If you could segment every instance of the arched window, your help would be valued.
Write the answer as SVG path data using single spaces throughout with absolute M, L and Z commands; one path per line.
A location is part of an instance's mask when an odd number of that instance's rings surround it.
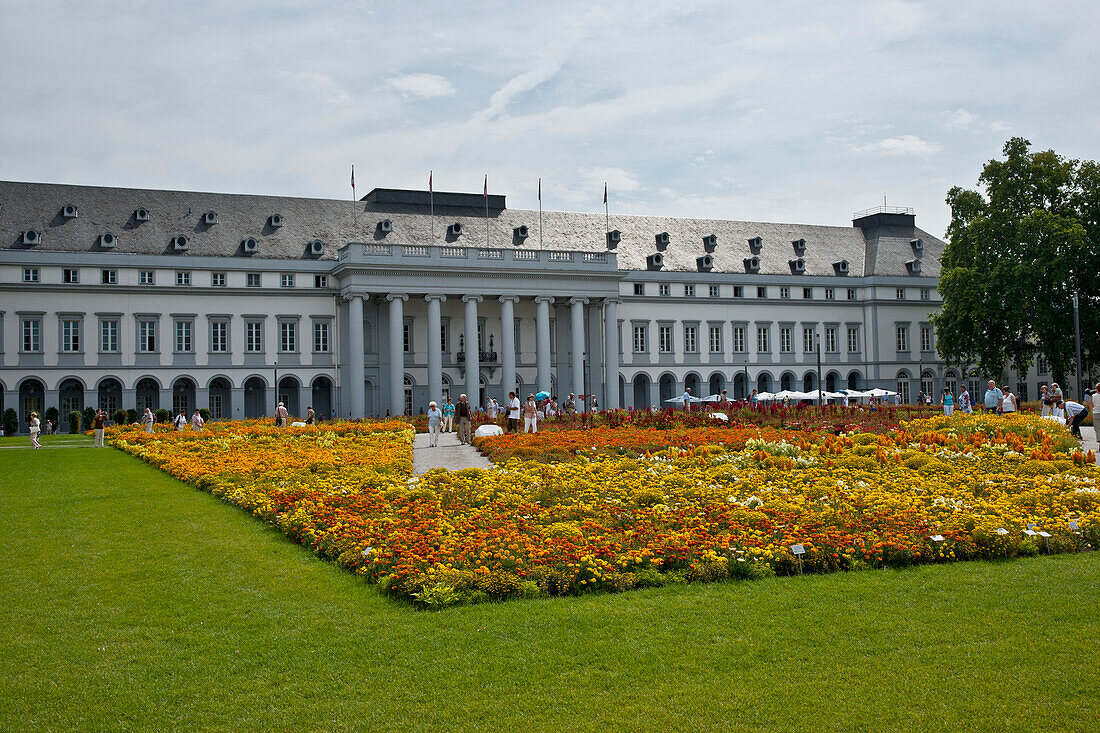
M 902 370 L 897 373 L 895 389 L 898 393 L 900 403 L 910 403 L 910 373 L 906 370 Z
M 414 383 L 412 379 L 409 375 L 405 375 L 403 380 L 404 390 L 404 415 L 413 415 L 413 389 Z

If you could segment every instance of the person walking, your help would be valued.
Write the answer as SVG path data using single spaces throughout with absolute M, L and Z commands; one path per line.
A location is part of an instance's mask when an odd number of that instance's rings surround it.
M 184 413 L 183 407 L 179 412 L 173 421 L 173 423 L 177 431 L 183 431 L 188 423 L 188 420 Z
M 686 386 L 682 396 L 684 410 L 690 410 L 691 400 L 691 389 Z
M 524 432 L 537 433 L 538 412 L 538 408 L 535 400 L 534 395 L 529 395 L 523 409 L 524 421 Z
M 144 427 L 144 431 L 147 433 L 154 433 L 153 426 L 155 422 L 155 418 L 150 408 L 146 407 L 142 416 L 141 423 Z
M 204 421 L 200 413 L 199 409 L 195 409 L 191 418 L 191 424 L 194 432 L 202 432 Z
M 953 396 L 949 388 L 945 388 L 941 398 L 941 402 L 945 416 L 950 416 L 953 414 L 954 404 Z
M 1100 426 L 1095 425 L 1095 417 L 1100 409 L 1100 383 L 1098 383 L 1095 388 L 1090 401 L 1091 409 L 1091 413 L 1094 417 L 1094 428 L 1100 428 Z
M 1052 414 L 1053 403 L 1046 384 L 1045 384 L 1040 387 L 1040 415 L 1044 417 Z
M 958 403 L 959 401 L 959 407 L 962 412 L 966 414 L 973 414 L 971 396 L 964 384 L 960 393 Z
M 30 444 L 33 449 L 40 449 L 41 445 L 39 441 L 39 436 L 41 425 L 38 414 L 37 412 L 31 412 L 30 415 L 29 429 L 30 435 Z
M 1002 414 L 1015 413 L 1018 409 L 1018 399 L 1011 391 L 1010 387 L 1006 385 L 1001 390 L 1003 395 L 1000 406 L 1000 411 Z
M 307 407 L 306 425 L 312 425 L 316 423 L 316 415 L 314 410 L 311 405 Z
M 567 420 L 571 421 L 576 413 L 575 397 L 573 393 L 570 393 L 564 402 L 563 407 Z M 526 433 L 526 426 L 525 431 Z
M 1059 402 L 1055 409 L 1055 414 L 1064 409 L 1064 414 L 1069 423 L 1070 431 L 1073 436 L 1080 438 L 1081 436 L 1080 425 L 1088 414 L 1087 408 L 1082 404 L 1072 400 L 1064 400 Z
M 987 384 L 987 390 L 984 396 L 984 406 L 986 410 L 990 412 L 999 410 L 1004 397 L 1002 390 L 998 389 L 994 380 L 989 380 Z
M 509 391 L 508 396 L 509 401 L 507 421 L 507 431 L 511 433 L 519 432 L 519 420 L 521 416 L 521 404 L 515 391 Z
M 458 423 L 458 437 L 461 444 L 468 444 L 471 439 L 471 412 L 469 403 L 467 401 L 467 395 L 461 393 L 459 401 L 456 405 L 455 413 Z
M 1056 405 L 1064 400 L 1064 396 L 1063 391 L 1057 383 L 1052 383 L 1050 392 L 1049 393 L 1052 400 L 1052 404 Z
M 104 434 L 106 419 L 106 412 L 101 409 L 97 409 L 93 418 L 94 442 L 94 447 L 104 447 Z
M 436 402 L 432 401 L 429 404 L 427 414 L 427 422 L 430 439 L 429 447 L 437 447 L 443 413 L 438 408 Z
M 283 402 L 279 402 L 275 414 L 277 427 L 287 427 L 287 422 L 288 412 Z
M 448 396 L 442 411 L 443 414 L 442 431 L 449 433 L 454 431 L 454 424 L 455 406 L 453 402 Z

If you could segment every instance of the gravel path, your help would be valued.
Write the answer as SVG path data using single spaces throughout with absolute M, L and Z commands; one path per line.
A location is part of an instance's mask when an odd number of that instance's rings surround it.
M 491 462 L 471 446 L 460 444 L 457 438 L 457 433 L 441 433 L 437 447 L 429 447 L 430 436 L 426 433 L 417 433 L 414 440 L 413 453 L 414 474 L 419 475 L 433 468 L 443 468 L 449 470 L 458 470 L 466 468 L 487 468 L 491 466 Z

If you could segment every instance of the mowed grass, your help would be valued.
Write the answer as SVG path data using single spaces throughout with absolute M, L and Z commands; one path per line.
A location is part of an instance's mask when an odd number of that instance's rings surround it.
M 114 450 L 86 448 L 0 451 L 0 729 L 7 730 L 299 730 L 920 730 L 987 729 L 1096 730 L 1100 719 L 1098 658 L 1100 553 L 995 563 L 974 563 L 701 586 L 684 586 L 623 594 L 469 606 L 431 614 L 383 597 L 354 576 L 318 559 L 252 517 Z

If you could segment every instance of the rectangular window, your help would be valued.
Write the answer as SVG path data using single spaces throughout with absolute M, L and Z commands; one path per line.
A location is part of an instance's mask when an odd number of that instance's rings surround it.
M 933 346 L 932 329 L 930 325 L 926 324 L 921 324 L 920 329 L 920 343 L 921 351 L 931 351 Z
M 734 286 L 733 290 L 735 298 L 744 298 L 744 286 Z
M 103 269 L 101 272 L 101 284 L 108 285 L 113 285 L 117 284 L 117 270 L 113 269 Z
M 813 299 L 813 288 L 802 288 L 802 295 L 803 299 Z
M 684 331 L 684 349 L 685 353 L 698 353 L 698 326 L 685 326 Z
M 328 286 L 327 275 L 315 275 L 314 280 L 314 288 L 327 288 Z
M 190 353 L 193 349 L 192 336 L 193 326 L 193 322 L 188 320 L 177 320 L 175 323 L 175 352 L 180 353 Z
M 757 298 L 767 298 L 767 290 L 765 286 L 757 286 Z
M 835 299 L 835 288 L 826 288 L 824 293 L 825 299 L 830 300 Z
M 906 293 L 905 288 L 896 288 L 896 299 L 902 300 L 906 298 Z
M 23 267 L 23 283 L 38 283 L 40 280 L 40 272 L 38 267 Z
M 635 296 L 640 296 L 644 295 L 644 283 L 633 283 L 633 292 Z
M 737 353 L 745 353 L 746 349 L 746 327 L 738 325 L 733 327 L 732 336 L 732 341 L 733 351 Z
M 695 284 L 684 284 L 684 293 L 685 297 L 695 297 Z
M 810 327 L 803 327 L 803 349 L 804 353 L 811 353 L 815 351 L 816 347 L 816 338 L 815 329 Z
M 847 330 L 848 352 L 853 354 L 861 352 L 860 351 L 859 328 L 855 326 L 849 326 Z
M 107 319 L 100 322 L 101 330 L 101 339 L 100 350 L 105 353 L 117 353 L 119 349 L 118 330 L 119 332 L 119 320 Z
M 79 352 L 81 349 L 81 321 L 78 319 L 62 319 L 61 323 L 62 335 L 62 352 Z
M 186 287 L 191 285 L 191 271 L 176 271 L 175 276 L 175 280 L 176 286 Z
M 709 297 L 716 298 L 720 297 L 720 286 L 716 285 L 709 285 Z
M 449 352 L 449 322 L 445 322 L 441 324 L 440 335 L 440 347 L 441 353 L 445 354 Z M 519 329 L 519 323 L 517 318 L 515 325 L 516 336 L 515 345 L 515 349 L 518 353 L 520 349 L 518 337 Z
M 155 271 L 143 270 L 139 272 L 139 285 L 155 285 Z
M 403 326 L 403 353 L 410 353 L 411 349 L 411 328 L 410 324 L 406 323 Z M 479 325 L 479 342 L 480 340 L 480 323 Z
M 666 284 L 659 284 L 659 296 L 666 296 L 670 295 L 670 285 Z
M 79 270 L 72 268 L 63 268 L 63 283 L 68 284 L 75 284 L 79 282 Z
M 1048 361 L 1044 355 L 1041 354 L 1036 356 L 1036 373 L 1039 375 L 1046 375 L 1049 371 Z
M 155 353 L 157 350 L 157 321 L 152 319 L 143 319 L 138 322 L 138 351 L 144 353 Z
M 282 273 L 280 280 L 280 286 L 283 288 L 295 288 L 295 275 L 288 273 Z
M 780 286 L 780 293 L 779 297 L 783 299 L 790 299 L 790 288 L 787 286 Z
M 780 328 L 780 338 L 779 349 L 781 353 L 791 353 L 793 350 L 793 328 L 784 326 Z
M 922 288 L 920 292 L 920 299 L 926 301 L 930 300 L 930 289 L 926 288 Z
M 898 325 L 896 328 L 896 351 L 901 352 L 908 352 L 908 327 L 903 325 Z
M 280 351 L 286 353 L 292 353 L 297 351 L 297 342 L 296 338 L 297 322 L 291 321 L 280 321 Z
M 225 287 L 227 283 L 227 277 L 225 272 L 211 272 L 211 287 Z
M 766 326 L 757 326 L 757 336 L 758 340 L 757 351 L 760 353 L 766 353 L 770 352 L 770 328 Z
M 723 349 L 722 342 L 722 326 L 709 326 L 709 349 L 711 353 L 722 353 Z
M 319 353 L 328 353 L 330 349 L 329 342 L 329 332 L 330 324 L 326 321 L 315 321 L 313 325 L 313 330 L 314 352 Z
M 246 273 L 246 287 L 255 287 L 257 288 L 261 286 L 261 277 L 260 273 Z
M 672 327 L 668 325 L 662 325 L 658 327 L 659 343 L 659 353 L 673 353 L 673 344 Z
M 211 336 L 210 351 L 213 353 L 228 353 L 228 337 L 229 323 L 225 321 L 210 321 Z
M 827 326 L 825 329 L 825 349 L 826 353 L 838 353 L 838 327 L 834 326 Z
M 647 327 L 644 325 L 633 325 L 633 349 L 634 353 L 644 353 L 648 352 L 647 337 Z
M 37 353 L 41 351 L 41 343 L 40 339 L 41 329 L 41 320 L 36 318 L 22 319 L 22 326 L 23 352 L 32 353 Z
M 262 321 L 250 321 L 245 323 L 246 329 L 246 338 L 245 351 L 251 353 L 261 353 L 264 351 L 263 342 L 263 329 L 264 325 Z
M 847 291 L 847 300 L 856 300 L 856 289 L 850 287 Z

